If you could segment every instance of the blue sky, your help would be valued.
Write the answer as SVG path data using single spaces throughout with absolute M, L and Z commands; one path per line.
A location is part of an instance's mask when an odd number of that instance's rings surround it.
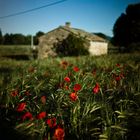
M 64 25 L 66 21 L 67 22 L 71 22 L 71 26 L 75 28 L 79 28 L 85 30 L 89 32 L 101 32 L 106 34 L 112 36 L 112 32 L 113 26 L 116 20 L 121 14 L 125 12 L 126 7 L 130 4 L 137 3 L 140 1 L 138 0 L 67 0 L 58 4 L 43 8 L 38 10 L 23 14 L 6 18 L 0 19 L 0 27 L 2 31 L 3 34 L 8 33 L 21 33 L 25 35 L 34 35 L 39 31 L 47 32 L 53 29 L 58 27 L 60 25 Z M 38 7 L 56 2 L 61 0 L 0 0 L 0 17 L 24 11 Z

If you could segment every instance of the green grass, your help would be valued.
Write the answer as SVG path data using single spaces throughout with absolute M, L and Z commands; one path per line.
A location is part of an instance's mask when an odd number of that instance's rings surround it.
M 45 137 L 51 139 L 54 135 L 58 126 L 65 130 L 65 139 L 68 140 L 72 139 L 75 140 L 92 140 L 90 139 L 99 140 L 139 140 L 140 138 L 139 132 L 140 126 L 140 76 L 140 58 L 139 54 L 119 54 L 115 55 L 108 55 L 91 57 L 87 56 L 79 57 L 50 58 L 42 60 L 27 61 L 5 60 L 4 59 L 0 61 L 0 105 L 1 109 L 0 114 L 0 122 L 3 122 L 2 128 L 0 132 L 5 129 L 10 131 L 12 126 L 14 129 L 14 133 L 12 130 L 13 138 L 17 139 L 17 134 L 27 139 L 41 140 Z M 45 121 L 52 118 L 56 118 L 56 125 L 52 129 Z M 22 120 L 23 115 L 28 112 L 32 113 L 33 120 L 28 119 Z M 26 103 L 26 108 L 20 112 L 16 111 L 20 103 Z M 38 114 L 45 111 L 47 114 L 43 119 L 38 119 Z M 75 100 L 70 99 L 71 93 L 76 93 L 78 98 Z M 76 84 L 80 84 L 81 89 L 77 91 L 73 89 Z M 68 77 L 70 78 L 70 82 L 66 82 L 63 78 Z M 79 71 L 75 72 L 73 68 L 78 66 Z M 94 88 L 97 88 L 97 93 L 92 92 Z M 45 96 L 46 100 L 42 102 L 42 97 Z M 94 85 L 99 84 L 99 89 Z M 5 127 L 9 125 L 10 127 Z
M 30 52 L 30 48 L 31 50 L 30 45 L 0 45 L 0 56 L 7 55 L 9 55 L 14 54 L 12 55 L 16 54 L 14 55 L 19 54 L 29 54 Z
M 33 56 L 32 52 L 31 47 L 30 45 L 0 45 L 0 58 L 3 59 L 7 58 L 8 59 L 12 59 L 23 60 L 27 60 L 32 58 L 33 57 L 32 54 Z

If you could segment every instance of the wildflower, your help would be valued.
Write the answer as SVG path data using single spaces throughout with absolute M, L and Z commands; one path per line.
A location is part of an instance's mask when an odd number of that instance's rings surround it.
M 30 112 L 26 112 L 22 117 L 23 122 L 25 119 L 29 119 L 32 120 L 33 118 L 32 114 Z
M 64 81 L 69 83 L 70 82 L 70 78 L 69 77 L 65 77 L 64 80 Z
M 121 73 L 120 76 L 121 78 L 125 78 L 125 74 L 123 73 Z
M 54 136 L 56 139 L 57 140 L 64 140 L 65 133 L 63 128 L 57 127 L 59 128 L 55 129 Z
M 46 112 L 42 112 L 37 115 L 37 119 L 42 119 L 46 117 Z
M 76 101 L 78 98 L 77 94 L 74 92 L 70 94 L 70 98 L 72 101 Z
M 95 87 L 93 89 L 93 93 L 95 94 L 99 92 L 100 87 L 98 83 L 96 83 Z
M 115 79 L 116 81 L 120 81 L 121 80 L 121 76 L 116 76 Z
M 61 64 L 67 66 L 68 64 L 68 62 L 66 61 L 62 61 Z
M 93 76 L 96 76 L 96 70 L 95 68 L 92 72 Z
M 67 90 L 69 90 L 69 86 L 66 85 L 65 88 Z
M 18 96 L 18 90 L 15 90 L 11 92 L 11 96 L 16 97 L 14 96 Z
M 29 96 L 27 95 L 30 95 L 29 91 L 27 91 L 26 90 L 25 95 Z
M 53 118 L 47 119 L 46 123 L 47 123 L 50 128 L 54 128 L 57 124 L 56 123 L 56 118 L 54 116 Z
M 73 91 L 77 91 L 81 90 L 81 85 L 79 84 L 75 84 L 73 89 L 75 90 Z
M 76 66 L 72 68 L 74 69 L 73 70 L 76 72 L 80 71 L 78 70 L 80 69 Z
M 120 64 L 118 63 L 115 65 L 118 67 L 120 67 Z
M 60 65 L 61 65 L 63 69 L 66 69 L 68 66 L 68 62 L 66 61 L 62 61 Z
M 41 99 L 41 101 L 44 105 L 46 102 L 46 96 L 42 96 Z
M 23 102 L 19 104 L 17 108 L 17 110 L 18 112 L 22 112 L 25 108 L 26 107 L 26 103 Z

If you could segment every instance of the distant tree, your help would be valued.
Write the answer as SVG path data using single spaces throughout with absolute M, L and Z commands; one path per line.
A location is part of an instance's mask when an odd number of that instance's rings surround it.
M 27 45 L 31 45 L 31 35 L 27 35 L 26 37 L 25 35 L 25 40 L 24 44 Z
M 37 45 L 39 41 L 38 40 L 39 37 L 45 34 L 44 32 L 40 31 L 38 31 L 34 37 L 34 44 Z
M 103 33 L 99 32 L 95 33 L 92 33 L 106 40 L 110 41 L 111 39 L 111 37 Z
M 7 45 L 11 45 L 12 43 L 12 34 L 10 34 L 6 33 L 4 36 L 4 43 L 2 44 Z
M 140 47 L 140 46 L 135 44 L 140 44 L 140 3 L 136 4 L 132 4 L 127 6 L 129 7 L 126 8 L 126 13 L 122 13 L 118 19 L 116 21 L 113 28 L 113 35 L 112 42 L 114 45 L 121 46 L 125 47 L 127 51 L 128 50 L 129 51 L 133 49 L 133 47 L 136 47 L 138 50 Z M 132 45 L 133 44 L 135 45 Z
M 21 45 L 25 44 L 25 36 L 21 34 L 10 34 L 6 33 L 4 36 L 4 44 L 7 45 Z
M 21 34 L 13 34 L 12 37 L 12 44 L 17 45 L 21 45 L 25 44 L 25 36 Z
M 88 43 L 86 39 L 81 37 L 79 37 L 73 34 L 70 34 L 68 37 L 61 42 L 61 40 L 59 43 L 55 44 L 56 52 L 59 56 L 74 56 L 85 55 L 89 54 L 88 49 Z
M 1 29 L 0 30 L 0 44 L 3 44 L 3 37 Z

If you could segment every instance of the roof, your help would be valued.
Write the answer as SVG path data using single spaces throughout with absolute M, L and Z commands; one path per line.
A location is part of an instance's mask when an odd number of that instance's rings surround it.
M 69 33 L 72 33 L 78 36 L 85 37 L 86 37 L 86 39 L 93 41 L 106 42 L 106 40 L 96 35 L 85 31 L 81 29 L 73 28 L 69 27 L 65 25 L 66 26 L 60 26 L 57 28 L 51 31 L 40 37 L 41 38 L 46 38 L 46 39 L 51 37 L 55 37 L 54 36 L 58 38 L 63 37 L 64 39 L 67 35 L 68 36 Z

